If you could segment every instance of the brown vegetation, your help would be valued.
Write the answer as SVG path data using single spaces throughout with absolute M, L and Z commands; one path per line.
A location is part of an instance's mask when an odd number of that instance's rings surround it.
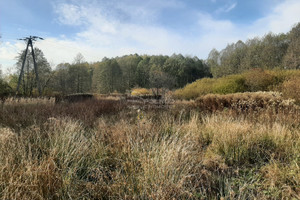
M 298 94 L 300 94 L 299 84 L 300 76 L 300 70 L 272 70 L 252 69 L 241 74 L 231 75 L 219 78 L 206 79 L 200 79 L 192 83 L 187 85 L 183 88 L 175 91 L 175 96 L 180 99 L 195 99 L 203 96 L 209 94 L 228 94 L 248 92 L 271 91 L 269 92 L 275 91 L 283 93 L 283 97 L 286 99 L 291 98 L 295 99 L 297 104 L 300 99 Z
M 282 85 L 282 87 L 283 95 L 289 98 L 295 99 L 296 101 L 296 102 L 300 104 L 300 78 L 298 77 L 293 77 L 285 81 Z
M 227 111 L 211 114 L 205 114 L 192 107 L 190 102 L 182 104 L 178 103 L 168 110 L 150 109 L 146 111 L 128 108 L 119 101 L 107 100 L 94 100 L 71 104 L 6 104 L 0 112 L 0 199 L 165 199 L 291 199 L 300 197 L 299 157 L 300 151 L 299 113 L 289 109 L 295 116 L 287 115 L 279 120 L 277 116 L 259 112 L 260 120 L 253 120 L 254 112 L 239 116 Z M 294 123 L 290 123 L 289 117 L 293 117 Z

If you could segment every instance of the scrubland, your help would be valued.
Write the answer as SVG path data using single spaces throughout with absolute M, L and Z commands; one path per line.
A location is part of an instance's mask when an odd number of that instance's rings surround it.
M 156 108 L 139 109 L 121 101 L 101 99 L 72 104 L 32 103 L 24 102 L 4 104 L 0 110 L 0 199 L 300 199 L 300 109 L 294 102 L 269 104 L 270 94 L 255 94 L 250 99 L 263 99 L 261 103 L 265 105 L 259 108 L 236 106 L 239 101 L 249 94 L 234 96 L 205 97 L 194 102 L 177 102 L 164 109 Z M 220 99 L 214 108 L 208 106 L 209 98 L 222 99 L 239 99 L 226 107 Z M 278 101 L 284 101 L 275 95 Z
M 195 99 L 204 95 L 211 94 L 228 94 L 237 93 L 252 92 L 267 91 L 272 92 L 274 91 L 282 93 L 283 97 L 287 99 L 292 98 L 296 100 L 296 103 L 300 104 L 300 70 L 270 70 L 256 69 L 252 69 L 239 74 L 230 75 L 218 78 L 206 78 L 200 79 L 192 83 L 188 84 L 183 88 L 175 91 L 175 97 L 182 99 Z

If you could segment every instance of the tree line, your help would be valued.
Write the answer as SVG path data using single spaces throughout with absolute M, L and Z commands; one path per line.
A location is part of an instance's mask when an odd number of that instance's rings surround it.
M 244 42 L 240 40 L 235 43 L 228 44 L 226 48 L 220 51 L 213 49 L 209 54 L 207 60 L 202 60 L 196 57 L 184 56 L 180 54 L 173 54 L 172 56 L 156 55 L 141 55 L 135 54 L 112 58 L 103 58 L 102 61 L 91 63 L 86 62 L 80 53 L 75 57 L 73 63 L 62 63 L 57 65 L 55 69 L 51 68 L 49 63 L 40 49 L 35 48 L 36 59 L 38 67 L 40 83 L 44 94 L 50 95 L 55 93 L 64 94 L 93 92 L 100 93 L 125 92 L 135 87 L 150 88 L 163 88 L 174 89 L 181 88 L 194 81 L 205 77 L 222 77 L 227 75 L 241 73 L 250 69 L 272 69 L 276 68 L 283 69 L 300 69 L 300 22 L 287 33 L 276 34 L 270 33 L 261 38 L 255 37 Z M 22 80 L 20 89 L 24 95 L 31 96 L 37 93 L 33 62 L 29 49 L 25 65 L 24 76 Z M 0 76 L 0 93 L 9 90 L 13 90 L 17 87 L 18 79 L 23 59 L 25 55 L 25 50 L 18 55 L 16 66 L 17 72 L 4 78 Z
M 226 48 L 220 51 L 214 49 L 210 52 L 206 62 L 210 69 L 210 70 L 214 77 L 220 77 L 232 74 L 235 74 L 255 68 L 258 69 L 272 69 L 276 68 L 281 69 L 300 69 L 300 23 L 299 23 L 291 29 L 287 34 L 282 33 L 280 34 L 276 34 L 270 33 L 261 38 L 256 37 L 248 40 L 244 42 L 240 40 L 236 43 L 228 44 Z
M 35 47 L 36 60 L 38 66 L 39 80 L 44 95 L 61 94 L 84 93 L 92 92 L 99 93 L 108 93 L 119 92 L 123 93 L 130 90 L 135 87 L 152 88 L 160 88 L 162 87 L 170 89 L 179 88 L 198 79 L 210 76 L 210 72 L 208 67 L 203 60 L 201 60 L 196 57 L 182 56 L 181 54 L 169 56 L 157 55 L 159 56 L 140 55 L 136 54 L 113 58 L 103 58 L 101 62 L 90 63 L 86 62 L 80 52 L 75 58 L 73 63 L 63 63 L 59 64 L 52 70 L 42 51 Z M 33 62 L 29 49 L 24 69 L 24 74 L 20 86 L 21 93 L 27 96 L 32 96 L 37 94 L 36 87 L 37 83 L 35 77 Z M 6 79 L 11 88 L 16 89 L 23 59 L 25 55 L 25 50 L 17 57 L 16 69 L 17 67 L 17 73 L 9 75 Z

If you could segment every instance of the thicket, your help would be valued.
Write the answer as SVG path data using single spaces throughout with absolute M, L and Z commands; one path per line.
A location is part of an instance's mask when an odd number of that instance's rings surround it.
M 282 92 L 285 98 L 292 98 L 299 102 L 300 87 L 299 83 L 300 77 L 300 70 L 271 70 L 253 69 L 243 73 L 234 75 L 229 75 L 224 77 L 216 78 L 210 78 L 200 79 L 192 83 L 187 85 L 183 88 L 175 91 L 175 96 L 182 99 L 195 99 L 201 96 L 208 94 L 226 94 L 242 92 L 272 91 Z
M 203 111 L 214 112 L 218 111 L 229 110 L 237 115 L 241 114 L 245 112 L 254 114 L 259 114 L 263 111 L 265 114 L 276 115 L 280 114 L 283 115 L 287 112 L 290 116 L 294 111 L 296 116 L 300 111 L 300 107 L 296 105 L 294 99 L 284 99 L 280 93 L 270 92 L 247 92 L 245 93 L 237 93 L 224 95 L 214 94 L 210 94 L 197 98 L 195 102 L 198 109 L 199 108 Z
M 227 110 L 217 114 L 202 114 L 196 109 L 188 109 L 183 105 L 165 110 L 155 110 L 139 111 L 131 108 L 127 108 L 107 110 L 117 102 L 107 105 L 100 109 L 98 104 L 106 104 L 102 101 L 96 102 L 76 103 L 66 107 L 58 105 L 37 104 L 5 105 L 0 111 L 0 199 L 166 199 L 298 199 L 300 194 L 299 186 L 300 182 L 300 137 L 299 133 L 300 113 L 294 113 L 274 116 L 261 112 L 259 116 L 248 113 L 236 115 Z

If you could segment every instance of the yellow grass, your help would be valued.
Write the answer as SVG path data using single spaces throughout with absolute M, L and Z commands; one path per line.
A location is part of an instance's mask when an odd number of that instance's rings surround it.
M 87 129 L 81 121 L 63 117 L 52 117 L 48 119 L 40 126 L 36 124 L 19 131 L 6 127 L 0 127 L 0 199 L 222 199 L 296 199 L 300 197 L 299 187 L 300 183 L 300 135 L 299 126 L 291 125 L 280 120 L 268 121 L 255 121 L 246 117 L 237 117 L 224 112 L 217 114 L 202 114 L 195 110 L 187 111 L 178 109 L 183 107 L 176 107 L 166 111 L 152 110 L 146 111 L 124 110 L 113 116 L 101 116 L 93 127 Z

